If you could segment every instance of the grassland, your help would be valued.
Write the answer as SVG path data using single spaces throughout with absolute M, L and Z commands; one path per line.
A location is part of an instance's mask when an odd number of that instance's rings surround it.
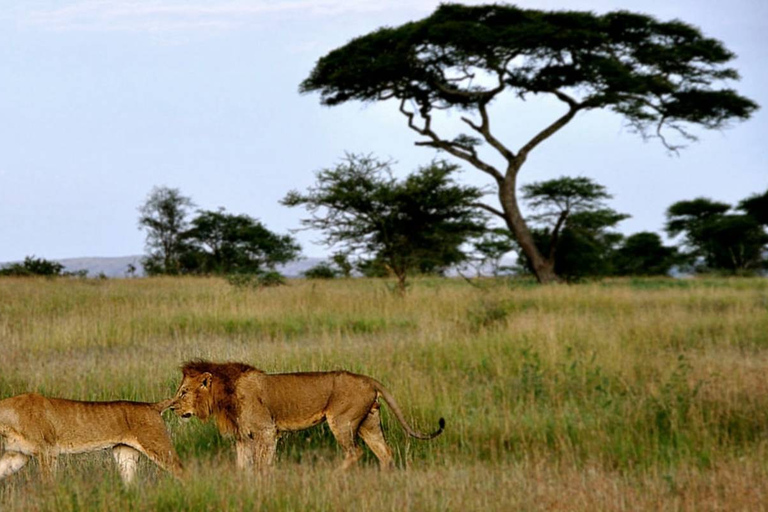
M 278 466 L 266 477 L 235 473 L 230 441 L 220 438 L 213 427 L 194 420 L 183 424 L 167 412 L 169 429 L 190 477 L 179 484 L 148 463 L 142 464 L 139 489 L 123 489 L 108 453 L 64 459 L 55 482 L 45 483 L 34 464 L 0 484 L 0 510 L 458 510 L 768 510 L 768 279 L 622 280 L 582 285 L 541 287 L 486 282 L 481 289 L 453 280 L 417 280 L 404 299 L 390 293 L 383 282 L 360 280 L 321 282 L 292 281 L 288 287 L 242 291 L 216 279 L 71 280 L 1 279 L 0 284 L 0 398 L 32 390 L 53 396 L 92 400 L 129 399 L 148 401 L 170 397 L 179 379 L 178 364 L 193 357 L 245 361 L 270 372 L 345 368 L 374 376 L 390 387 L 414 425 L 431 431 L 441 415 L 448 420 L 447 431 L 429 443 L 407 439 L 384 406 L 385 431 L 396 453 L 398 469 L 382 475 L 369 452 L 358 469 L 342 476 L 333 471 L 342 458 L 326 426 L 290 435 L 280 442 Z

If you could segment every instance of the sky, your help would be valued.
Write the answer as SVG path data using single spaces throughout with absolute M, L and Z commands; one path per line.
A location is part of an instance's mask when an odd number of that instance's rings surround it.
M 142 254 L 146 234 L 137 228 L 138 209 L 154 186 L 177 187 L 201 209 L 226 208 L 229 212 L 254 216 L 278 234 L 297 229 L 306 211 L 278 204 L 291 189 L 304 190 L 313 184 L 316 171 L 336 165 L 347 152 L 370 154 L 395 161 L 396 176 L 404 176 L 442 154 L 413 144 L 418 140 L 393 102 L 322 107 L 317 94 L 299 95 L 298 87 L 320 57 L 354 38 L 383 26 L 395 26 L 430 15 L 440 1 L 415 0 L 4 0 L 0 20 L 0 262 L 20 260 L 29 255 L 51 259 Z M 524 8 L 590 10 L 600 13 L 621 9 L 651 14 L 662 20 L 677 18 L 698 26 L 708 36 L 718 38 L 739 57 L 732 63 L 743 79 L 730 85 L 764 107 L 749 120 L 722 131 L 695 131 L 701 139 L 674 156 L 655 140 L 643 141 L 615 114 L 591 111 L 579 114 L 568 126 L 534 150 L 518 177 L 521 184 L 563 176 L 586 176 L 605 186 L 613 196 L 608 205 L 633 217 L 619 224 L 621 232 L 663 231 L 665 209 L 674 202 L 702 196 L 731 203 L 768 189 L 768 1 L 752 0 L 527 0 L 515 3 Z M 494 103 L 489 114 L 495 135 L 515 150 L 563 112 L 560 104 L 544 101 L 519 102 L 509 96 Z M 331 251 L 318 243 L 320 233 L 296 232 L 306 256 L 321 257 Z M 465 164 L 461 182 L 479 186 L 491 185 L 485 175 Z M 458 114 L 442 119 L 446 134 L 459 127 Z

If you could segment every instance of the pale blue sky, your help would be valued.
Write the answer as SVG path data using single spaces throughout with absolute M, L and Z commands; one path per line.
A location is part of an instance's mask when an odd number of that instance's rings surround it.
M 412 146 L 416 139 L 393 104 L 320 107 L 318 95 L 299 96 L 298 87 L 318 58 L 352 38 L 384 25 L 396 25 L 428 15 L 440 2 L 424 0 L 289 0 L 103 0 L 97 1 L 5 0 L 0 18 L 0 261 L 17 260 L 31 254 L 48 258 L 142 254 L 145 235 L 136 228 L 137 208 L 154 185 L 178 187 L 203 209 L 222 207 L 259 218 L 271 229 L 283 233 L 298 226 L 304 212 L 277 204 L 290 189 L 312 185 L 314 171 L 337 163 L 345 151 L 371 153 L 398 161 L 397 172 L 402 175 L 434 158 L 435 151 Z M 721 39 L 739 56 L 734 64 L 744 77 L 734 87 L 763 106 L 753 119 L 722 132 L 700 132 L 700 142 L 671 157 L 657 141 L 645 142 L 627 130 L 615 115 L 591 112 L 580 114 L 567 128 L 537 149 L 520 174 L 522 183 L 564 175 L 586 175 L 607 186 L 614 195 L 611 206 L 634 217 L 620 225 L 624 233 L 662 229 L 665 209 L 673 202 L 702 195 L 731 203 L 768 187 L 768 5 L 764 0 L 530 0 L 516 3 L 524 7 L 551 9 L 632 10 L 652 14 L 662 19 L 679 18 L 699 26 L 707 35 Z M 532 101 L 522 107 L 511 99 L 493 104 L 492 124 L 501 138 L 515 149 L 559 113 L 560 106 Z M 318 234 L 300 233 L 306 256 L 323 255 L 326 249 L 312 244 Z M 484 175 L 468 167 L 462 177 L 469 183 L 487 185 Z M 447 123 L 456 128 L 455 115 Z

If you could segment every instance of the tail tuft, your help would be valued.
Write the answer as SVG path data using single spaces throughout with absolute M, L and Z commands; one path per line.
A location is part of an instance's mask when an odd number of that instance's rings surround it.
M 427 440 L 432 439 L 440 435 L 444 430 L 446 424 L 445 419 L 441 417 L 439 420 L 439 429 L 432 433 L 427 435 L 423 435 L 418 438 Z

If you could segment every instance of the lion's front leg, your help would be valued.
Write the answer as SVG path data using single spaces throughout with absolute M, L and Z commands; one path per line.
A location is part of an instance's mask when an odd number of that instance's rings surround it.
M 267 430 L 263 430 L 253 434 L 252 449 L 252 456 L 254 464 L 257 470 L 264 471 L 270 468 L 274 463 L 278 438 L 276 430 L 271 429 Z
M 236 440 L 236 464 L 238 469 L 244 470 L 253 466 L 254 464 L 254 450 L 253 441 L 249 440 Z

